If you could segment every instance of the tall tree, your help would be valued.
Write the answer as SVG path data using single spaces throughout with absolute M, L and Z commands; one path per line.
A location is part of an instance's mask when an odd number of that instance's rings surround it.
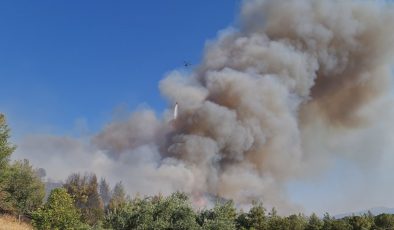
M 100 196 L 102 200 L 105 207 L 107 207 L 110 201 L 111 197 L 111 192 L 110 187 L 104 178 L 101 178 L 99 186 L 99 190 Z
M 109 203 L 109 209 L 112 210 L 118 208 L 126 203 L 126 195 L 125 190 L 123 186 L 122 182 L 118 182 L 115 186 L 113 190 L 113 193 Z
M 325 230 L 330 230 L 332 229 L 332 225 L 334 221 L 334 217 L 333 219 L 329 214 L 330 213 L 325 213 L 323 217 L 323 224 L 322 229 Z
M 9 129 L 4 115 L 0 113 L 0 212 L 11 212 L 14 210 L 13 205 L 10 201 L 10 194 L 5 190 L 8 174 L 9 159 L 12 153 L 16 147 L 9 142 L 10 134 L 10 129 Z
M 104 207 L 102 201 L 98 192 L 98 185 L 97 178 L 95 174 L 86 174 L 82 177 L 79 173 L 75 173 L 70 175 L 63 186 L 67 191 L 73 198 L 76 206 L 81 211 L 82 217 L 83 222 L 93 226 L 99 223 L 99 221 L 103 219 L 104 211 Z
M 92 174 L 90 178 L 89 177 L 88 187 L 88 191 L 86 215 L 87 223 L 91 225 L 95 225 L 104 218 L 104 207 L 103 202 L 99 194 L 98 189 L 98 182 L 97 178 L 95 174 Z
M 10 157 L 14 150 L 15 150 L 15 146 L 9 142 L 10 134 L 10 130 L 6 122 L 5 116 L 2 114 L 0 114 L 0 175 L 9 162 Z
M 262 203 L 253 203 L 253 207 L 249 210 L 248 217 L 250 222 L 250 226 L 255 229 L 258 230 L 264 230 L 268 229 L 268 223 L 266 215 L 265 216 L 266 209 L 264 208 Z
M 288 220 L 289 219 L 283 218 L 277 214 L 277 210 L 273 207 L 270 212 L 268 218 L 268 229 L 273 230 L 280 230 L 289 229 L 290 225 L 290 224 Z

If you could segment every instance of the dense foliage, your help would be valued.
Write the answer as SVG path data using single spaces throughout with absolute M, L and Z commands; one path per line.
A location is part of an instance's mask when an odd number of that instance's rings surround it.
M 104 207 L 102 199 L 99 194 L 97 177 L 93 174 L 81 176 L 80 174 L 76 173 L 70 175 L 63 186 L 71 196 L 74 200 L 75 206 L 81 211 L 81 215 L 82 221 L 90 225 L 97 225 L 103 219 L 104 215 Z
M 160 196 L 131 199 L 120 205 L 115 209 L 109 210 L 105 218 L 104 225 L 105 229 L 179 229 L 197 229 L 206 230 L 237 229 L 270 230 L 274 229 L 283 230 L 364 230 L 368 229 L 373 230 L 394 229 L 394 215 L 388 214 L 382 214 L 374 217 L 370 214 L 366 214 L 359 216 L 351 216 L 340 219 L 336 219 L 326 214 L 323 218 L 319 218 L 315 213 L 308 217 L 301 214 L 284 217 L 277 215 L 275 208 L 266 215 L 266 210 L 261 203 L 254 203 L 249 212 L 237 212 L 232 201 L 226 201 L 218 202 L 212 209 L 208 209 L 197 211 L 193 208 L 186 195 L 181 193 L 175 193 L 167 197 Z
M 80 213 L 74 205 L 74 201 L 64 188 L 55 188 L 51 193 L 45 206 L 35 211 L 32 216 L 33 222 L 33 226 L 39 229 L 73 229 L 82 227 L 82 223 L 80 220 Z
M 16 214 L 29 216 L 33 210 L 37 209 L 42 203 L 45 193 L 44 185 L 41 180 L 36 170 L 29 164 L 28 160 L 18 161 L 10 163 L 10 157 L 16 147 L 9 142 L 10 135 L 10 131 L 6 123 L 4 115 L 0 114 L 0 213 Z
M 7 185 L 8 174 L 9 160 L 11 155 L 15 148 L 9 141 L 9 129 L 6 123 L 4 115 L 0 113 L 0 212 L 4 213 L 5 212 L 10 212 L 13 208 L 13 206 L 9 200 L 10 195 L 5 189 Z
M 197 216 L 188 200 L 187 196 L 181 193 L 175 193 L 168 197 L 157 196 L 155 197 L 148 197 L 143 199 L 137 198 L 125 202 L 112 209 L 109 210 L 105 220 L 105 227 L 116 229 L 193 229 L 198 229 Z
M 3 191 L 9 195 L 6 200 L 9 203 L 13 206 L 13 211 L 19 214 L 29 215 L 32 211 L 36 209 L 42 204 L 45 194 L 45 188 L 43 183 L 27 160 L 17 161 L 10 166 L 5 174 L 6 176 L 5 183 L 3 189 Z
M 5 116 L 2 114 L 0 114 L 0 170 L 4 170 L 9 162 L 9 159 L 12 153 L 15 149 L 15 146 L 13 145 L 9 142 L 10 134 L 10 129 L 9 129 L 7 124 L 6 123 Z

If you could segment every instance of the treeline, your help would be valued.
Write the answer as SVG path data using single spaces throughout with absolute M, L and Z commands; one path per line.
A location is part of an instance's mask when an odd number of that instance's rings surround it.
M 107 229 L 103 226 L 107 226 L 112 229 L 111 224 L 107 224 L 106 220 L 110 213 L 124 206 L 130 199 L 127 197 L 122 183 L 118 182 L 112 190 L 105 179 L 101 179 L 99 183 L 95 174 L 88 174 L 82 175 L 78 173 L 74 173 L 68 177 L 65 183 L 59 188 L 52 190 L 46 203 L 41 207 L 31 213 L 32 223 L 38 229 Z
M 43 170 L 33 168 L 27 160 L 11 162 L 10 157 L 16 147 L 9 142 L 9 129 L 5 121 L 4 116 L 0 114 L 0 214 L 11 214 L 25 217 L 31 220 L 34 227 L 38 229 L 148 229 L 156 230 L 163 229 L 197 229 L 228 230 L 232 229 L 279 230 L 370 230 L 394 229 L 394 215 L 382 214 L 374 217 L 371 213 L 359 216 L 351 216 L 340 219 L 336 219 L 326 214 L 322 219 L 314 214 L 307 216 L 300 214 L 285 217 L 277 215 L 275 208 L 268 212 L 261 203 L 254 203 L 248 212 L 237 211 L 232 201 L 218 201 L 214 207 L 210 209 L 198 210 L 194 209 L 187 195 L 178 192 L 168 196 L 137 197 L 131 198 L 126 195 L 123 185 L 118 182 L 112 189 L 104 179 L 98 180 L 95 174 L 73 174 L 68 177 L 62 187 L 53 189 L 45 202 L 45 187 L 41 179 L 44 174 Z
M 67 190 L 68 184 L 64 188 L 54 189 L 44 207 L 33 213 L 33 225 L 39 229 L 111 229 L 124 230 L 128 229 L 177 230 L 227 230 L 244 229 L 267 230 L 367 230 L 394 229 L 394 215 L 382 214 L 374 217 L 371 213 L 358 216 L 351 216 L 340 219 L 336 219 L 326 214 L 322 219 L 314 214 L 307 216 L 300 214 L 284 217 L 277 215 L 275 208 L 268 212 L 261 203 L 254 203 L 249 212 L 237 211 L 232 201 L 226 201 L 218 202 L 213 208 L 196 211 L 189 200 L 187 195 L 178 192 L 168 196 L 157 196 L 141 198 L 127 198 L 122 191 L 120 196 L 114 194 L 107 206 L 101 204 L 100 199 L 95 200 L 95 195 L 89 196 L 83 195 L 85 190 L 78 192 L 74 190 L 71 195 Z M 94 175 L 90 178 L 94 181 Z

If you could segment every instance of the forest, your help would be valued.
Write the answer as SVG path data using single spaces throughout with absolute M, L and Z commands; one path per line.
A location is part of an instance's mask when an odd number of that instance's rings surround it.
M 94 173 L 86 174 L 72 173 L 61 186 L 53 189 L 46 197 L 45 184 L 42 180 L 42 169 L 36 169 L 26 160 L 11 161 L 10 157 L 17 147 L 10 142 L 10 129 L 7 124 L 4 115 L 0 115 L 0 214 L 17 216 L 31 223 L 34 228 L 39 229 L 176 229 L 250 229 L 263 230 L 267 229 L 312 230 L 332 230 L 347 229 L 351 230 L 376 229 L 394 229 L 394 214 L 382 214 L 375 216 L 370 213 L 345 217 L 340 219 L 336 219 L 327 213 L 322 218 L 314 214 L 307 216 L 301 213 L 285 216 L 278 215 L 275 208 L 268 211 L 261 202 L 255 202 L 249 210 L 245 211 L 237 209 L 233 201 L 229 200 L 218 199 L 213 208 L 198 210 L 194 208 L 187 194 L 177 192 L 167 196 L 162 195 L 139 197 L 129 197 L 120 181 L 112 189 L 104 178 L 99 180 Z

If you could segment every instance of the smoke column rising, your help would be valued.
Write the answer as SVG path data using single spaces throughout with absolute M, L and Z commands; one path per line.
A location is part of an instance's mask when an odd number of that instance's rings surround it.
M 214 195 L 233 200 L 240 205 L 250 204 L 252 200 L 262 200 L 269 205 L 274 205 L 284 212 L 296 209 L 286 196 L 285 188 L 286 182 L 323 172 L 330 158 L 343 156 L 366 165 L 366 159 L 379 157 L 374 148 L 375 144 L 384 149 L 385 142 L 378 137 L 371 139 L 368 133 L 377 132 L 376 125 L 384 116 L 376 112 L 388 104 L 394 41 L 394 11 L 390 5 L 372 1 L 320 1 L 308 0 L 264 1 L 250 0 L 243 3 L 237 26 L 220 31 L 217 39 L 207 43 L 201 64 L 190 73 L 174 71 L 159 83 L 160 90 L 171 105 L 179 103 L 179 115 L 173 122 L 170 109 L 163 118 L 148 109 L 137 110 L 127 121 L 115 121 L 109 124 L 89 142 L 68 138 L 42 136 L 25 140 L 20 148 L 31 151 L 38 142 L 50 149 L 67 152 L 79 151 L 93 162 L 89 169 L 105 176 L 122 179 L 132 193 L 153 194 L 160 192 L 165 194 L 179 190 L 191 194 L 198 199 Z M 365 140 L 374 141 L 372 147 L 359 151 Z M 83 161 L 75 169 L 87 169 Z M 350 147 L 342 143 L 352 143 L 355 147 Z M 53 153 L 55 158 L 64 153 Z

